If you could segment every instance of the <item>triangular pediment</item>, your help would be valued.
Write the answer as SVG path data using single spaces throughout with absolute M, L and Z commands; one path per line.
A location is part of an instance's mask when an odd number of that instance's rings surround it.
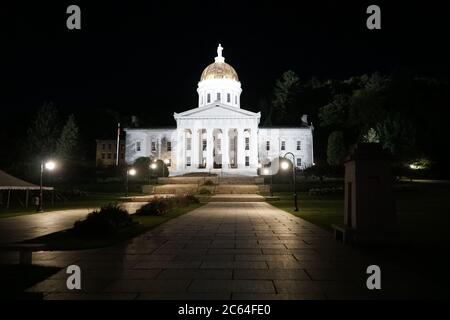
M 215 103 L 210 105 L 196 108 L 185 111 L 181 113 L 175 113 L 174 115 L 175 119 L 182 118 L 237 118 L 259 118 L 261 113 L 257 113 L 235 107 L 224 105 L 220 103 Z

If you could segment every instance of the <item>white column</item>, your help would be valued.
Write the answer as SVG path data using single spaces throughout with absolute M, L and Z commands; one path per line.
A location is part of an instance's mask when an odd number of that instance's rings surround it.
M 228 128 L 224 128 L 223 130 L 222 128 L 222 142 L 221 140 L 222 148 L 222 169 L 226 169 L 227 170 L 229 166 L 229 143 Z
M 191 147 L 192 151 L 192 163 L 191 165 L 193 169 L 198 169 L 199 162 L 199 128 L 195 127 L 192 130 L 192 143 Z
M 180 171 L 184 170 L 185 162 L 185 153 L 184 151 L 185 137 L 182 130 L 178 128 L 177 132 L 176 149 L 176 171 Z
M 244 147 L 245 149 L 244 142 L 244 129 L 240 128 L 237 128 L 237 168 L 245 168 L 245 156 Z
M 207 168 L 212 170 L 213 166 L 213 128 L 208 128 L 206 132 L 207 136 L 207 154 L 206 158 L 207 162 Z

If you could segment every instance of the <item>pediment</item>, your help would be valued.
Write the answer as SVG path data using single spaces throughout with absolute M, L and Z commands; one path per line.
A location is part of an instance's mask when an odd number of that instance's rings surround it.
M 208 106 L 191 109 L 178 114 L 176 112 L 174 115 L 175 119 L 182 118 L 237 118 L 259 118 L 261 113 L 255 113 L 247 110 L 216 103 Z

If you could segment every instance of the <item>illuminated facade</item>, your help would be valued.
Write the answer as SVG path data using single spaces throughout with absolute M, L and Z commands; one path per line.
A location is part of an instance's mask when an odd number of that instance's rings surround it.
M 294 128 L 259 128 L 261 114 L 242 109 L 240 105 L 241 85 L 237 73 L 232 66 L 226 63 L 222 53 L 223 47 L 219 44 L 214 62 L 205 68 L 198 84 L 198 107 L 179 113 L 174 113 L 176 127 L 170 128 L 126 128 L 126 163 L 133 163 L 136 158 L 146 156 L 155 159 L 162 159 L 168 164 L 171 175 L 178 175 L 192 172 L 217 172 L 222 174 L 239 175 L 256 175 L 259 164 L 264 164 L 291 151 L 296 157 L 295 165 L 300 168 L 310 167 L 313 163 L 313 127 L 308 123 L 306 115 L 299 119 L 299 126 Z

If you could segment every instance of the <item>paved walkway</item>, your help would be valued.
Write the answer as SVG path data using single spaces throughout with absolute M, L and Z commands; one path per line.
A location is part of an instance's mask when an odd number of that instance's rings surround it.
M 396 297 L 408 298 L 411 276 L 389 264 L 389 261 L 376 261 L 348 247 L 344 247 L 333 240 L 330 233 L 263 202 L 224 203 L 213 202 L 170 221 L 141 236 L 135 238 L 129 243 L 113 247 L 86 251 L 38 253 L 34 261 L 40 264 L 67 266 L 71 264 L 80 265 L 82 272 L 82 290 L 77 292 L 66 290 L 67 275 L 64 269 L 48 279 L 32 287 L 27 291 L 43 293 L 45 299 L 326 299 Z M 366 290 L 366 267 L 371 264 L 377 264 L 383 269 L 383 290 L 376 292 Z
M 0 218 L 0 243 L 8 243 L 21 241 L 41 236 L 73 227 L 75 221 L 83 219 L 96 208 L 85 208 L 83 209 L 74 209 L 53 211 L 28 215 L 24 215 L 7 218 Z M 123 204 L 124 208 L 133 213 L 144 203 L 127 202 Z

